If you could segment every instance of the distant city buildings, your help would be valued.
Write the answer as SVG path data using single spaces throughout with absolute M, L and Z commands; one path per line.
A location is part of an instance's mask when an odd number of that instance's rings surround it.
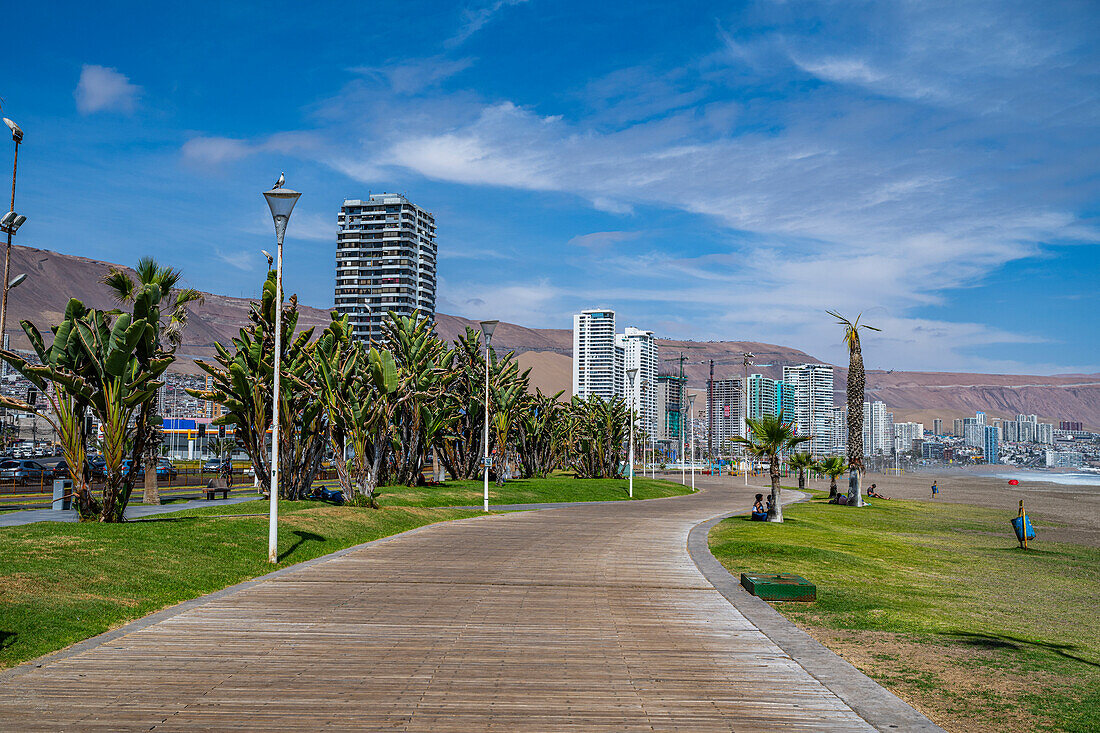
M 574 315 L 573 332 L 573 394 L 583 399 L 593 396 L 606 400 L 621 396 L 638 415 L 638 427 L 651 435 L 657 435 L 660 430 L 660 414 L 658 408 L 658 350 L 653 332 L 628 326 L 622 334 L 616 333 L 616 313 L 609 309 L 590 309 Z M 635 368 L 639 370 L 633 384 L 633 393 L 626 371 Z
M 708 423 L 713 429 L 712 441 L 716 450 L 723 453 L 729 450 L 730 441 L 734 438 L 742 435 L 742 422 L 744 409 L 742 398 L 742 378 L 713 380 L 711 388 L 711 398 L 708 405 Z
M 864 456 L 887 456 L 893 453 L 894 440 L 893 413 L 887 410 L 885 403 L 881 401 L 869 402 L 865 401 L 863 405 L 864 411 L 863 444 Z
M 655 440 L 660 443 L 665 443 L 667 448 L 679 445 L 682 433 L 682 411 L 685 404 L 684 398 L 686 380 L 678 375 L 659 375 L 657 379 L 656 410 L 658 425 L 655 434 Z
M 791 386 L 790 411 L 786 409 L 787 400 L 784 394 L 784 415 L 793 421 L 796 433 L 801 436 L 813 436 L 804 446 L 815 458 L 822 458 L 832 452 L 833 404 L 834 384 L 832 364 L 804 364 L 783 367 L 783 382 Z
M 574 316 L 573 333 L 573 394 L 582 399 L 595 396 L 608 401 L 624 394 L 624 349 L 616 344 L 615 312 L 611 310 L 597 309 L 584 311 Z
M 938 418 L 933 420 L 933 435 L 939 436 L 943 434 L 943 420 Z
M 996 427 L 991 425 L 981 425 L 982 435 L 982 447 L 984 459 L 987 464 L 995 464 L 999 462 L 999 446 L 998 431 Z
M 401 194 L 371 194 L 367 200 L 345 199 L 338 215 L 336 266 L 335 311 L 348 315 L 354 337 L 361 340 L 379 340 L 382 335 L 382 324 L 390 310 L 401 316 L 419 316 L 434 319 L 437 281 L 437 252 L 435 221 L 433 215 L 417 206 Z
M 629 370 L 635 368 L 639 370 L 633 384 L 633 394 L 629 394 L 631 387 L 629 378 L 624 378 L 624 396 L 638 414 L 638 426 L 650 435 L 655 435 L 657 430 L 657 382 L 659 358 L 657 345 L 653 332 L 627 326 L 623 334 L 617 334 L 615 338 L 616 349 L 622 348 L 624 369 Z
M 1044 450 L 1044 461 L 1045 467 L 1052 468 L 1080 468 L 1084 466 L 1085 461 L 1084 454 L 1078 451 L 1072 451 L 1066 450 L 1058 451 L 1051 449 Z
M 924 430 L 923 424 L 914 422 L 905 422 L 901 423 L 894 423 L 894 449 L 899 453 L 909 453 L 915 450 L 919 453 L 921 443 L 923 442 Z

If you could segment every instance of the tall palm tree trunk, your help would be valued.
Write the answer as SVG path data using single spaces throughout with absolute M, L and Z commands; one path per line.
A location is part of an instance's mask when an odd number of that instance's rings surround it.
M 156 469 L 157 465 L 157 453 L 160 443 L 160 433 L 151 431 L 144 457 L 144 483 L 142 500 L 144 504 L 158 505 L 162 504 L 160 495 Z M 157 414 L 159 403 L 159 395 L 155 394 L 152 399 L 143 405 L 138 419 L 145 421 L 146 426 L 150 424 L 151 417 Z
M 863 358 L 857 333 L 850 343 L 850 361 L 846 391 L 848 412 L 847 418 L 848 428 L 848 461 L 850 468 L 849 505 L 863 506 L 861 486 L 862 475 L 864 470 L 863 461 L 864 446 L 863 441 L 865 387 L 866 383 Z

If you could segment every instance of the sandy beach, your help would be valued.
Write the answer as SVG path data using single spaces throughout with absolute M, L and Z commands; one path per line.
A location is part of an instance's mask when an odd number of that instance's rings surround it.
M 1010 466 L 982 470 L 933 470 L 886 476 L 880 473 L 867 473 L 864 482 L 864 490 L 874 482 L 879 493 L 892 498 L 976 505 L 1005 510 L 1006 534 L 1011 532 L 1007 522 L 1017 514 L 1020 499 L 1024 500 L 1026 512 L 1034 519 L 1039 540 L 1064 541 L 1100 547 L 1100 476 L 1096 477 L 1097 485 L 1071 485 L 1020 477 L 1020 485 L 1010 486 L 1007 478 L 989 475 L 993 473 L 1013 473 Z M 810 482 L 811 488 L 828 490 L 828 480 Z M 930 487 L 934 480 L 938 483 L 940 494 L 933 501 Z M 785 486 L 796 481 L 793 477 L 784 481 Z M 846 489 L 846 479 L 840 486 Z

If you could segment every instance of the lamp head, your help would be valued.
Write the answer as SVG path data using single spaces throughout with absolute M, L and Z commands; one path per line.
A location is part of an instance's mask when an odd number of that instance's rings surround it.
M 499 320 L 488 320 L 479 322 L 487 344 L 490 341 L 497 325 L 499 324 Z
M 8 118 L 4 117 L 3 121 L 11 131 L 13 140 L 18 144 L 22 141 L 24 134 L 22 130 L 18 125 Z
M 270 208 L 273 219 L 277 220 L 280 218 L 289 219 L 295 205 L 301 194 L 299 192 L 280 187 L 269 191 L 265 191 L 264 195 Z
M 8 288 L 11 289 L 17 287 L 25 281 L 27 277 L 27 273 L 21 273 L 11 280 L 8 284 Z
M 630 378 L 632 382 L 638 374 L 639 370 L 638 368 L 630 368 L 625 371 Z
M 266 250 L 261 250 L 261 253 L 266 257 L 268 264 L 269 269 L 270 269 L 274 260 L 273 256 Z

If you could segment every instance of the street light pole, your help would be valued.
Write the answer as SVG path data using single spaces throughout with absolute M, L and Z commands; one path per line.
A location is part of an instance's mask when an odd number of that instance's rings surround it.
M 485 381 L 484 424 L 483 443 L 484 447 L 483 460 L 484 487 L 483 508 L 485 512 L 489 512 L 489 468 L 490 464 L 489 455 L 489 378 L 490 344 L 493 332 L 498 324 L 498 320 L 481 321 L 481 328 L 485 343 Z
M 286 227 L 295 204 L 301 193 L 282 187 L 283 175 L 272 190 L 264 192 L 274 223 L 277 243 L 276 266 L 275 324 L 272 429 L 271 468 L 269 495 L 269 533 L 268 560 L 272 563 L 277 563 L 277 507 L 279 488 L 280 406 L 281 351 L 282 343 L 282 276 L 283 244 Z
M 0 298 L 0 334 L 6 333 L 6 319 L 10 272 L 10 266 L 13 228 L 9 225 L 6 229 L 7 233 L 7 241 L 5 253 L 3 280 L 3 292 Z M 18 149 L 23 137 L 23 132 L 19 126 L 8 118 L 3 118 L 3 122 L 11 129 L 14 145 L 14 151 L 11 199 L 9 211 L 14 213 L 15 209 L 16 181 L 18 157 Z
M 628 376 L 630 380 L 630 404 L 628 408 L 628 465 L 629 469 L 628 488 L 628 497 L 633 498 L 634 457 L 633 450 L 634 408 L 636 401 L 636 397 L 634 387 L 639 368 L 631 368 L 626 370 Z
M 693 493 L 695 490 L 695 467 L 694 444 L 694 430 L 692 429 L 690 438 L 691 466 L 691 486 Z M 694 407 L 695 395 L 691 395 L 689 398 L 689 419 L 694 415 Z

